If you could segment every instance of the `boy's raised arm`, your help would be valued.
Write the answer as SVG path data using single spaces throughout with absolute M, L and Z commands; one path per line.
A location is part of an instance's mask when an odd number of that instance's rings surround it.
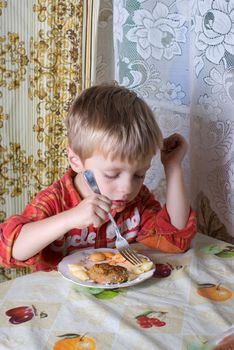
M 161 153 L 161 160 L 164 167 L 167 185 L 166 194 L 166 205 L 167 209 L 172 225 L 179 229 L 183 229 L 186 225 L 189 217 L 190 209 L 190 205 L 184 181 L 182 167 L 181 163 L 186 153 L 187 149 L 187 144 L 185 140 L 180 134 L 174 134 L 164 140 L 164 144 Z

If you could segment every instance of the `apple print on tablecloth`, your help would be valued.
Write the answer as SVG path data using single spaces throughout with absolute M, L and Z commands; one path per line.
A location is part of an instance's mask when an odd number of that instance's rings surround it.
M 9 317 L 9 322 L 15 325 L 23 323 L 31 320 L 34 316 L 42 318 L 44 318 L 48 316 L 45 312 L 40 312 L 38 315 L 38 312 L 35 306 L 33 305 L 29 306 L 19 306 L 8 310 L 4 313 Z
M 202 284 L 199 284 L 197 289 L 197 293 L 201 296 L 210 300 L 217 301 L 215 302 L 220 302 L 225 301 L 231 298 L 233 293 L 227 288 L 221 285 L 221 283 L 217 284 L 206 283 Z
M 171 275 L 172 271 L 179 270 L 185 267 L 181 265 L 178 265 L 174 266 L 168 262 L 165 263 L 157 263 L 155 264 L 155 268 L 156 268 L 153 276 L 157 278 L 162 278 L 169 277 Z
M 57 336 L 61 338 L 63 338 L 55 342 L 53 349 L 54 350 L 75 350 L 73 349 L 80 350 L 95 350 L 96 348 L 96 342 L 92 338 L 85 336 L 88 334 L 81 335 L 74 333 L 70 333 L 61 335 Z
M 166 313 L 167 312 L 155 311 L 150 310 L 136 316 L 135 318 L 138 325 L 142 328 L 150 328 L 154 326 L 157 327 L 162 327 L 166 325 L 166 322 L 164 321 Z

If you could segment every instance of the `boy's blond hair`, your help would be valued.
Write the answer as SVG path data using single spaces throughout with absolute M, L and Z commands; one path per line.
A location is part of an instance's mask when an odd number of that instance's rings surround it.
M 116 84 L 104 84 L 91 87 L 85 90 L 76 98 L 71 107 L 66 120 L 69 147 L 84 161 L 95 153 L 99 153 L 112 159 L 117 158 L 131 162 L 143 160 L 154 155 L 162 146 L 162 134 L 154 118 L 153 112 L 145 102 L 135 94 L 136 93 Z

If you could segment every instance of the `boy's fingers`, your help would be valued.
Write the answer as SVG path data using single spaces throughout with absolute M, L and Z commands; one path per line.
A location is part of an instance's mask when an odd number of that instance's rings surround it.
M 109 198 L 103 195 L 96 194 L 94 195 L 99 201 L 107 203 L 109 205 L 111 205 L 112 202 L 111 201 Z
M 163 145 L 163 149 L 161 150 L 165 151 L 169 151 L 167 150 L 174 148 L 175 140 L 173 140 L 169 138 L 167 139 L 165 139 Z
M 99 199 L 97 203 L 98 207 L 105 211 L 105 212 L 109 212 L 111 207 L 111 201 L 107 202 L 103 202 L 105 201 Z
M 107 217 L 107 212 L 103 210 L 98 207 L 97 207 L 95 211 L 95 213 L 102 221 L 106 219 Z
M 93 227 L 97 228 L 101 225 L 101 221 L 99 217 L 97 216 L 96 216 L 93 221 Z
M 164 139 L 163 147 L 162 151 L 169 152 L 185 144 L 185 141 L 183 137 L 179 134 L 174 134 L 170 136 L 169 137 Z

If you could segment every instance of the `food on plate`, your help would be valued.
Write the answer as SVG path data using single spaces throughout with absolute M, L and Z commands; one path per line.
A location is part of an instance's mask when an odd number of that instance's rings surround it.
M 93 262 L 99 262 L 107 260 L 111 260 L 116 254 L 115 254 L 112 252 L 106 251 L 102 251 L 104 252 L 95 252 L 91 253 L 88 257 L 89 260 Z
M 128 269 L 122 266 L 114 266 L 107 263 L 101 263 L 99 264 L 95 264 L 88 270 L 88 274 L 91 280 L 92 280 L 97 283 L 106 284 L 113 284 L 126 282 L 128 279 Z
M 116 254 L 112 252 L 108 251 L 104 251 L 103 254 L 105 255 L 106 259 L 112 259 Z
M 117 254 L 114 254 L 112 258 L 112 262 L 113 264 L 124 263 L 126 262 L 126 259 L 119 253 L 115 253 Z
M 94 252 L 92 253 L 88 256 L 89 260 L 94 261 L 92 262 L 97 262 L 104 261 L 106 258 L 105 254 L 101 252 Z
M 118 252 L 116 253 L 112 251 L 103 250 L 98 250 L 88 254 L 84 257 L 83 261 L 80 262 L 80 264 L 68 264 L 68 267 L 71 274 L 83 281 L 88 281 L 96 283 L 105 284 L 112 284 L 121 283 L 134 280 L 140 275 L 152 269 L 153 267 L 153 262 L 148 259 L 147 257 L 141 256 L 142 263 L 137 265 L 133 265 L 128 261 Z
M 139 275 L 152 269 L 153 266 L 153 262 L 151 261 L 145 260 L 144 262 L 144 259 L 142 263 L 137 265 L 133 265 L 132 269 L 131 267 L 131 272 L 134 274 Z
M 139 275 L 152 269 L 153 265 L 152 261 L 150 261 L 146 258 L 140 258 L 142 259 L 142 263 L 137 265 L 133 265 L 130 263 L 119 253 L 114 254 L 114 253 L 106 251 L 101 251 L 97 252 L 92 252 L 87 258 L 93 262 L 103 262 L 106 260 L 111 260 L 107 262 L 111 265 L 125 265 L 127 268 L 132 274 Z
M 83 281 L 85 281 L 89 280 L 89 276 L 87 272 L 87 269 L 83 266 L 76 264 L 68 264 L 69 271 L 76 277 Z

